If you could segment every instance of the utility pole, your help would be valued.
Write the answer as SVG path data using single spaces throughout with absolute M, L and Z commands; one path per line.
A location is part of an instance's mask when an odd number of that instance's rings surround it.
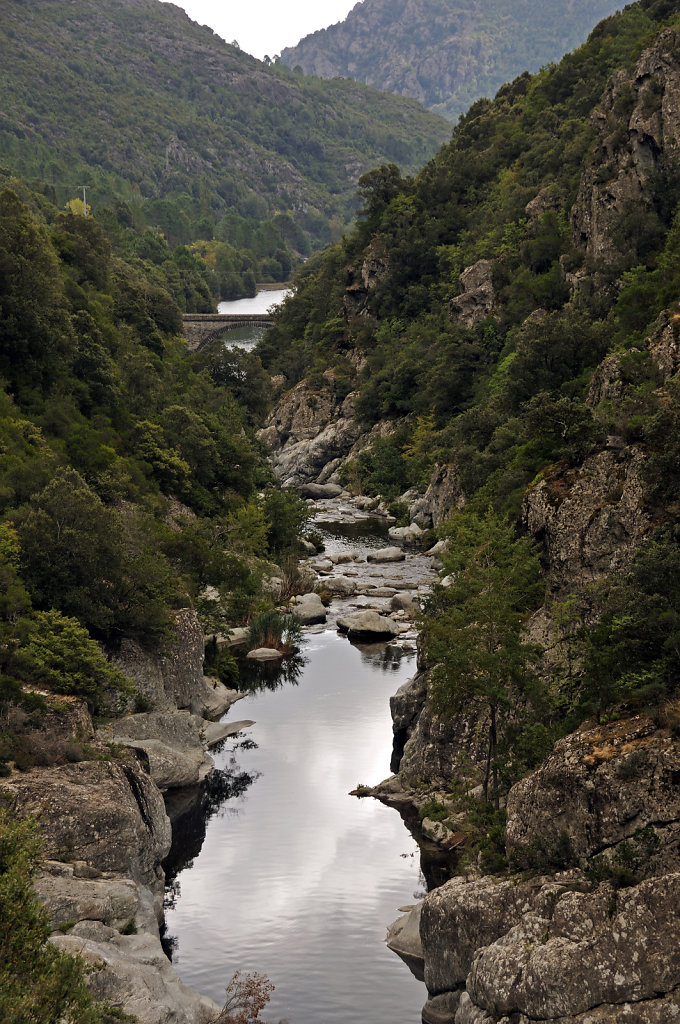
M 87 205 L 86 192 L 92 187 L 83 185 L 77 187 L 82 188 L 83 194 L 83 212 L 85 217 L 87 217 Z

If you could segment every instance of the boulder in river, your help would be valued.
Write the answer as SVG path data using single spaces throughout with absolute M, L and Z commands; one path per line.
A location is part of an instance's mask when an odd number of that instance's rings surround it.
M 404 552 L 400 547 L 392 546 L 375 550 L 367 554 L 367 561 L 375 563 L 387 563 L 405 561 L 405 556 Z
M 397 544 L 407 547 L 417 547 L 421 542 L 423 532 L 419 526 L 415 523 L 411 523 L 408 527 L 393 527 L 389 529 L 389 536 L 390 540 Z
M 327 614 L 326 609 L 317 593 L 309 593 L 294 598 L 292 612 L 302 625 L 312 625 L 326 622 Z
M 381 615 L 376 611 L 369 610 L 352 613 L 337 620 L 338 629 L 343 633 L 347 634 L 350 639 L 359 640 L 372 640 L 384 638 L 392 638 L 398 634 L 399 630 L 395 623 L 390 619 Z
M 316 500 L 326 500 L 339 497 L 343 493 L 343 489 L 339 485 L 331 484 L 308 483 L 303 485 L 298 489 L 302 497 L 309 498 Z
M 344 576 L 328 577 L 320 581 L 318 585 L 320 590 L 326 591 L 336 597 L 346 597 L 354 595 L 357 591 L 357 584 L 353 581 Z
M 247 658 L 251 660 L 262 661 L 273 661 L 283 658 L 283 652 L 270 648 L 256 648 L 247 653 Z

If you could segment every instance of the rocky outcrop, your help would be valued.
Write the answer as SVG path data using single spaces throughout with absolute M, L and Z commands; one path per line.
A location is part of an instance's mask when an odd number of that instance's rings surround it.
M 91 972 L 88 976 L 88 986 L 96 997 L 113 1005 L 124 1007 L 125 1012 L 137 1015 L 142 1024 L 210 1024 L 219 1012 L 219 1007 L 211 1000 L 199 994 L 181 981 L 167 958 L 157 937 L 146 932 L 125 935 L 99 921 L 82 921 L 74 926 L 68 934 L 52 936 L 52 943 L 64 952 L 81 957 Z
M 345 319 L 350 320 L 357 316 L 361 317 L 370 316 L 370 294 L 389 271 L 389 259 L 384 247 L 378 240 L 374 240 L 367 250 L 358 276 L 351 268 L 349 274 L 351 279 L 345 291 L 343 299 L 343 312 Z
M 524 502 L 523 517 L 527 529 L 543 543 L 545 562 L 550 588 L 554 593 L 577 590 L 587 583 L 626 567 L 651 528 L 650 514 L 645 509 L 642 475 L 643 456 L 639 450 L 613 439 L 611 448 L 587 458 L 581 467 L 554 472 L 529 490 Z
M 680 314 L 664 313 L 660 318 L 656 329 L 647 342 L 650 354 L 661 379 L 664 383 L 680 370 Z
M 203 674 L 204 644 L 204 632 L 195 610 L 186 608 L 175 613 L 173 636 L 159 650 L 151 651 L 131 640 L 123 640 L 120 651 L 111 659 L 134 683 L 139 692 L 154 709 L 166 709 L 187 708 L 200 713 L 205 705 L 206 685 Z
M 64 930 L 81 921 L 98 921 L 118 931 L 146 931 L 158 937 L 158 922 L 163 904 L 158 894 L 126 877 L 110 872 L 101 873 L 81 860 L 68 863 L 49 861 L 43 864 L 34 884 L 36 892 L 47 908 L 53 931 Z
M 45 853 L 49 859 L 78 859 L 100 872 L 111 871 L 151 887 L 164 884 L 160 864 L 170 849 L 171 831 L 161 794 L 148 775 L 132 760 L 92 761 L 32 770 L 3 780 L 1 789 L 10 794 L 17 812 L 22 816 L 31 815 L 41 823 Z
M 143 752 L 146 756 L 151 777 L 161 791 L 178 787 L 197 785 L 213 767 L 213 761 L 205 751 L 205 722 L 198 717 L 187 712 L 153 712 L 127 716 L 114 722 L 105 732 L 113 742 Z
M 325 467 L 348 454 L 362 432 L 353 417 L 354 409 L 354 395 L 347 396 L 341 404 L 336 401 L 330 380 L 324 387 L 312 389 L 304 380 L 286 394 L 279 403 L 258 436 L 271 452 L 272 467 L 277 477 L 286 486 L 298 486 L 315 482 L 326 483 L 318 479 Z
M 496 300 L 493 278 L 493 262 L 484 259 L 477 262 L 463 271 L 460 276 L 460 294 L 450 301 L 450 311 L 451 319 L 472 330 L 492 314 Z
M 412 519 L 425 529 L 437 527 L 465 504 L 465 498 L 460 483 L 456 463 L 445 463 L 435 465 L 425 493 L 409 504 L 409 513 Z
M 567 842 L 569 856 L 583 864 L 598 854 L 614 864 L 621 855 L 621 844 L 626 842 L 626 856 L 643 861 L 646 874 L 680 870 L 680 743 L 668 728 L 661 728 L 647 715 L 638 715 L 615 723 L 583 729 L 559 741 L 550 756 L 537 771 L 513 786 L 508 798 L 506 840 L 509 850 L 520 859 L 531 859 L 537 852 L 549 855 Z M 651 823 L 654 830 L 641 837 L 640 830 Z
M 677 51 L 678 29 L 668 29 L 660 34 L 654 44 L 641 55 L 632 75 L 620 70 L 611 79 L 604 97 L 592 118 L 600 135 L 598 159 L 587 166 L 582 177 L 577 199 L 572 212 L 572 225 L 575 244 L 584 247 L 590 256 L 616 263 L 620 262 L 622 245 L 632 245 L 630 256 L 634 261 L 636 241 L 633 230 L 627 232 L 623 219 L 627 214 L 651 208 L 651 196 L 644 186 L 657 169 L 662 158 L 673 150 L 680 135 L 680 62 Z M 623 108 L 630 110 L 624 132 L 620 131 Z

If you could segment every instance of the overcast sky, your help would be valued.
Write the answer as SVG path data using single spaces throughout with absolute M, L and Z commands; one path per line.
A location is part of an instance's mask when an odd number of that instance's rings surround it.
M 272 57 L 287 46 L 295 45 L 303 36 L 342 20 L 355 5 L 358 0 L 259 0 L 173 0 L 176 5 L 184 9 L 192 20 L 210 27 L 228 42 L 237 41 L 243 50 L 261 59 L 266 54 Z

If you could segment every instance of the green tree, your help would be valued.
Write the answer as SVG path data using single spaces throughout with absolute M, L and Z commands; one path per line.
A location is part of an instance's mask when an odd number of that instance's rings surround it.
M 440 713 L 477 712 L 486 717 L 488 734 L 487 757 L 483 784 L 485 800 L 489 800 L 489 783 L 493 780 L 493 798 L 498 807 L 498 748 L 511 708 L 516 715 L 519 701 L 531 698 L 537 685 L 530 666 L 538 651 L 524 640 L 523 627 L 527 613 L 539 596 L 539 563 L 534 543 L 526 537 L 516 537 L 512 527 L 498 514 L 489 509 L 483 516 L 464 511 L 455 517 L 445 531 L 450 543 L 444 564 L 451 578 L 450 587 L 437 587 L 424 610 L 423 637 L 428 661 L 431 665 L 436 704 Z
M 81 961 L 61 953 L 47 942 L 49 928 L 47 912 L 34 893 L 32 883 L 41 850 L 37 826 L 33 822 L 18 820 L 5 806 L 0 810 L 0 1019 L 6 1024 L 54 1024 L 57 1020 L 74 1024 L 110 1024 L 137 1019 L 95 1003 L 84 982 L 85 970 Z

